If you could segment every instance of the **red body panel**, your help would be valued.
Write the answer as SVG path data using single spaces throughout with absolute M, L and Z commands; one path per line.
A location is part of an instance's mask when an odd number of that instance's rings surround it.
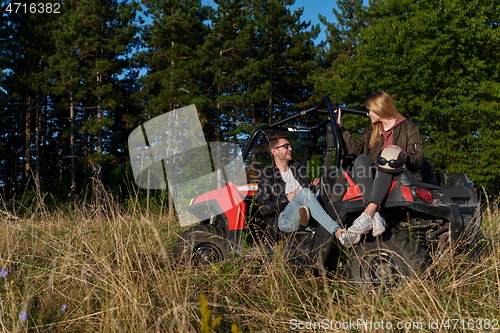
M 354 182 L 350 176 L 346 171 L 343 171 L 345 177 L 349 185 L 347 192 L 345 193 L 343 199 L 342 197 L 342 201 L 348 201 L 346 200 L 353 201 L 362 200 L 362 193 L 359 186 L 356 184 Z
M 345 177 L 349 185 L 348 189 L 341 201 L 353 201 L 362 200 L 362 193 L 359 186 L 356 184 L 354 182 L 350 176 L 346 171 L 343 171 Z M 401 186 L 401 191 L 406 201 L 414 201 L 409 187 Z M 397 181 L 393 181 L 387 193 L 387 195 L 394 189 L 398 182 Z
M 226 215 L 228 222 L 228 230 L 237 230 L 244 229 L 245 224 L 246 206 L 243 195 L 238 191 L 238 187 L 229 181 L 228 184 L 223 188 L 209 192 L 199 196 L 193 201 L 193 205 L 210 200 L 215 200 Z
M 414 201 L 409 187 L 407 187 L 401 186 L 401 190 L 404 197 L 406 201 Z

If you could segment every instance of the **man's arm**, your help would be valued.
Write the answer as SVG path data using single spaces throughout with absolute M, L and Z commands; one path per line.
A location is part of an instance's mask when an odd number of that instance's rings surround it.
M 284 193 L 284 189 L 280 192 L 278 188 L 273 190 L 269 180 L 263 175 L 261 175 L 258 187 L 257 202 L 260 208 L 263 215 L 266 215 L 271 213 L 275 213 L 279 212 L 279 206 L 289 203 L 287 197 Z M 275 192 L 279 192 L 279 196 L 275 197 L 278 193 Z
M 309 182 L 309 179 L 307 173 L 307 167 L 298 165 L 298 163 L 297 163 L 291 167 L 294 173 L 294 176 L 298 182 L 299 182 L 302 187 L 309 188 L 312 192 L 316 192 L 319 188 L 320 182 L 320 178 L 316 178 L 311 182 Z M 289 197 L 289 201 L 291 200 Z

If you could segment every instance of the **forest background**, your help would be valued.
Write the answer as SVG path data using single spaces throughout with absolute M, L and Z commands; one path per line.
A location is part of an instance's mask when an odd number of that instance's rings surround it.
M 107 190 L 123 202 L 134 192 L 126 138 L 138 125 L 161 114 L 186 105 L 196 104 L 207 141 L 232 141 L 244 145 L 246 136 L 257 126 L 282 118 L 299 109 L 318 103 L 323 95 L 329 95 L 336 104 L 362 105 L 366 97 L 378 90 L 385 90 L 394 97 L 400 112 L 419 125 L 425 142 L 425 155 L 438 172 L 466 172 L 478 187 L 495 196 L 500 192 L 500 178 L 497 168 L 500 155 L 500 63 L 497 58 L 500 44 L 498 0 L 472 0 L 420 1 L 398 0 L 370 1 L 338 0 L 336 9 L 331 5 L 338 22 L 332 23 L 321 18 L 327 37 L 325 42 L 315 44 L 320 28 L 302 20 L 302 10 L 291 11 L 294 0 L 218 0 L 215 7 L 205 6 L 198 0 L 173 1 L 161 0 L 124 1 L 96 0 L 61 0 L 60 13 L 38 12 L 31 2 L 17 13 L 8 11 L 9 2 L 3 1 L 0 19 L 0 186 L 4 202 L 41 194 L 47 202 L 66 202 L 80 196 L 99 202 L 101 190 Z M 347 118 L 344 125 L 352 131 L 362 129 L 367 123 Z

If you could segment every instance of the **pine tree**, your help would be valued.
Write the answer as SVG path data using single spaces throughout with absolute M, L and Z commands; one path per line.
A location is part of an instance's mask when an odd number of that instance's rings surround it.
M 209 131 L 214 133 L 214 139 L 222 141 L 227 138 L 228 132 L 234 128 L 237 123 L 245 123 L 246 119 L 239 119 L 238 110 L 241 106 L 234 105 L 234 99 L 245 93 L 246 81 L 242 76 L 241 72 L 247 65 L 251 56 L 254 25 L 249 14 L 248 0 L 218 0 L 216 9 L 210 17 L 212 28 L 204 43 L 202 53 L 207 58 L 207 69 L 212 82 L 207 94 L 211 100 L 214 121 Z
M 316 91 L 320 98 L 327 93 L 334 102 L 349 100 L 353 99 L 353 95 L 357 97 L 366 95 L 365 90 L 361 91 L 360 85 L 358 81 L 345 78 L 345 69 L 355 67 L 356 62 L 360 53 L 360 48 L 364 41 L 361 37 L 364 29 L 369 22 L 366 16 L 366 10 L 361 0 L 341 0 L 337 1 L 337 9 L 332 10 L 338 23 L 333 23 L 327 22 L 325 16 L 320 16 L 320 20 L 327 28 L 327 38 L 326 42 L 327 46 L 322 50 L 323 64 L 325 70 L 315 73 L 316 81 Z M 360 125 L 360 121 L 355 121 L 355 125 Z M 348 120 L 345 125 L 349 126 L 350 122 Z M 342 86 L 337 83 L 343 81 Z
M 206 103 L 203 101 L 202 62 L 200 58 L 199 50 L 206 36 L 208 28 L 204 22 L 207 18 L 208 8 L 201 5 L 199 0 L 180 1 L 167 0 L 157 1 L 143 0 L 143 5 L 146 9 L 144 13 L 152 18 L 152 24 L 143 26 L 142 35 L 146 50 L 139 55 L 140 62 L 147 68 L 147 74 L 141 79 L 143 96 L 149 118 L 183 106 L 195 103 L 201 107 Z
M 288 7 L 294 4 L 294 0 L 287 1 L 258 1 L 254 2 L 255 16 L 255 21 L 257 29 L 257 38 L 254 50 L 257 51 L 260 67 L 257 90 L 267 91 L 266 106 L 267 121 L 269 122 L 276 118 L 276 114 L 286 115 L 296 107 L 306 102 L 313 92 L 313 87 L 307 80 L 309 75 L 316 69 L 315 62 L 318 51 L 313 41 L 319 33 L 318 25 L 309 30 L 310 22 L 301 22 L 302 8 L 292 13 Z
M 349 57 L 358 51 L 357 47 L 361 41 L 359 37 L 362 30 L 366 25 L 365 10 L 362 0 L 338 0 L 337 5 L 338 11 L 335 7 L 332 11 L 336 18 L 336 23 L 332 23 L 327 21 L 325 16 L 320 15 L 320 22 L 325 25 L 327 29 L 327 43 L 328 47 L 324 50 L 325 60 L 329 66 L 335 58 L 342 57 Z
M 77 155 L 82 156 L 82 166 L 89 168 L 97 182 L 96 191 L 96 201 L 100 202 L 100 187 L 103 181 L 103 173 L 102 168 L 104 164 L 113 161 L 115 157 L 109 154 L 106 148 L 115 143 L 108 130 L 113 124 L 115 112 L 124 112 L 126 108 L 117 90 L 118 76 L 128 67 L 126 58 L 133 44 L 137 29 L 134 23 L 137 6 L 136 2 L 122 1 L 124 2 L 112 1 L 82 0 L 77 2 L 69 1 L 64 4 L 65 13 L 54 25 L 52 30 L 56 51 L 48 60 L 50 67 L 46 70 L 51 76 L 51 91 L 61 97 L 62 107 L 69 112 L 70 125 L 68 133 L 70 144 L 72 190 L 74 191 L 77 183 Z
M 40 190 L 43 185 L 43 180 L 48 173 L 43 173 L 43 150 L 48 138 L 45 132 L 45 121 L 48 116 L 47 111 L 48 100 L 44 93 L 44 88 L 46 77 L 44 73 L 45 59 L 52 50 L 51 39 L 47 32 L 48 25 L 55 19 L 53 15 L 42 13 L 13 13 L 3 12 L 1 19 L 3 24 L 0 30 L 0 34 L 2 41 L 1 62 L 2 74 L 2 103 L 4 114 L 2 121 L 5 125 L 4 137 L 5 143 L 2 148 L 4 151 L 2 164 L 5 168 L 2 173 L 6 180 L 5 187 L 10 197 L 16 189 L 31 190 L 33 186 Z
M 210 69 L 214 77 L 212 92 L 215 100 L 214 104 L 220 117 L 220 129 L 224 129 L 226 138 L 241 139 L 240 134 L 244 133 L 248 134 L 258 124 L 266 123 L 285 115 L 297 105 L 306 102 L 312 92 L 312 86 L 307 80 L 308 75 L 314 70 L 317 51 L 312 40 L 319 34 L 319 26 L 309 30 L 310 24 L 300 20 L 302 11 L 290 12 L 289 7 L 295 1 L 217 1 L 218 6 L 212 19 L 213 28 L 207 42 L 207 49 L 212 50 Z
M 196 104 L 201 120 L 206 123 L 210 120 L 205 117 L 206 100 L 204 96 L 206 88 L 204 77 L 204 59 L 200 51 L 208 32 L 208 26 L 204 23 L 208 17 L 208 7 L 202 6 L 200 0 L 189 0 L 185 1 L 165 0 L 158 1 L 142 0 L 146 15 L 152 18 L 152 23 L 143 27 L 142 36 L 146 50 L 139 54 L 139 60 L 147 69 L 147 73 L 141 80 L 141 86 L 140 97 L 144 102 L 147 113 L 143 115 L 146 120 L 175 109 L 192 104 Z M 169 216 L 173 217 L 174 208 L 172 195 L 168 195 Z M 147 194 L 149 203 L 149 190 Z

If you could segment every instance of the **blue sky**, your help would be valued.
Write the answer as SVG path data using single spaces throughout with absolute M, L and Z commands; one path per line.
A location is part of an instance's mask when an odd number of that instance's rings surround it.
M 302 16 L 302 21 L 311 21 L 312 25 L 320 24 L 321 32 L 316 41 L 317 44 L 326 38 L 325 30 L 325 26 L 320 23 L 318 16 L 320 14 L 326 17 L 328 22 L 335 22 L 336 20 L 334 15 L 332 11 L 336 4 L 337 0 L 295 0 L 295 4 L 289 8 L 293 11 L 301 7 L 305 9 Z M 214 4 L 212 0 L 202 0 L 202 3 L 213 6 Z
M 294 5 L 290 7 L 294 10 L 303 7 L 304 11 L 302 17 L 302 21 L 308 21 L 310 20 L 313 25 L 320 24 L 321 32 L 316 41 L 318 43 L 326 39 L 325 31 L 326 27 L 320 23 L 318 16 L 320 14 L 323 16 L 325 16 L 328 22 L 336 22 L 336 19 L 332 11 L 335 6 L 336 9 L 336 0 L 296 0 Z

